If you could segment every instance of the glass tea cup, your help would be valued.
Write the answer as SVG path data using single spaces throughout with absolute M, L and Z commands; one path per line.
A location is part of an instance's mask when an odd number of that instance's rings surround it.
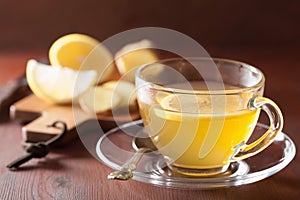
M 270 145 L 283 127 L 283 118 L 280 110 L 276 104 L 270 99 L 263 97 L 265 78 L 260 70 L 248 64 L 232 60 L 213 58 L 173 58 L 142 66 L 138 70 L 136 74 L 137 99 L 145 130 L 158 150 L 164 157 L 169 168 L 174 171 L 186 175 L 203 177 L 220 175 L 226 171 L 231 163 L 248 158 L 257 154 Z M 257 123 L 261 110 L 265 111 L 270 120 L 269 130 L 253 142 L 248 143 Z

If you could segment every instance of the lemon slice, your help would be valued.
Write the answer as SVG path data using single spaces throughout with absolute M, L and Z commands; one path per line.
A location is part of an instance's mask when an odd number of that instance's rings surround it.
M 128 44 L 118 51 L 115 56 L 115 60 L 117 68 L 121 75 L 124 75 L 124 79 L 128 80 L 129 81 L 134 82 L 135 78 L 135 71 L 136 71 L 138 67 L 142 66 L 142 65 L 154 62 L 158 60 L 158 58 L 154 51 L 151 49 L 153 45 L 152 44 L 149 40 L 142 40 L 135 43 L 132 43 Z
M 206 103 L 206 99 L 202 99 L 200 103 L 199 101 L 200 99 L 195 96 L 188 95 L 184 94 L 171 94 L 164 97 L 162 97 L 159 95 L 157 96 L 157 100 L 158 100 L 162 108 L 169 111 L 179 112 L 192 113 L 199 113 L 197 112 L 199 109 L 199 103 L 203 105 L 207 104 Z
M 57 66 L 52 66 L 40 63 L 32 59 L 27 62 L 26 72 L 26 76 L 28 84 L 33 93 L 40 98 L 48 102 L 54 103 L 61 104 L 71 103 L 73 99 L 76 99 L 96 82 L 96 73 L 94 70 L 82 71 L 75 71 L 71 69 Z
M 113 90 L 113 92 L 118 94 L 121 98 L 121 103 L 120 101 L 119 107 L 128 107 L 135 106 L 136 104 L 136 100 L 135 85 L 132 83 L 127 81 L 121 80 L 117 81 L 110 81 L 103 84 L 103 87 L 108 89 Z
M 119 105 L 121 98 L 118 94 L 114 93 L 113 90 L 99 86 L 98 86 L 90 88 L 84 95 L 83 94 L 79 100 L 79 103 L 82 109 L 87 112 L 92 113 L 98 114 L 107 111 L 111 110 Z
M 77 70 L 96 70 L 98 78 L 98 82 L 102 82 L 110 79 L 114 71 L 113 56 L 106 47 L 97 40 L 87 35 L 74 33 L 74 34 L 65 35 L 56 40 L 51 46 L 49 50 L 49 58 L 51 65 L 58 66 L 63 66 L 71 68 Z
M 167 111 L 170 111 L 172 115 L 176 115 L 183 112 L 183 115 L 212 114 L 216 114 L 225 115 L 232 114 L 236 113 L 245 109 L 244 102 L 242 98 L 238 95 L 202 95 L 196 96 L 184 94 L 171 94 L 166 96 L 162 96 L 162 95 L 158 93 L 157 100 L 162 108 Z

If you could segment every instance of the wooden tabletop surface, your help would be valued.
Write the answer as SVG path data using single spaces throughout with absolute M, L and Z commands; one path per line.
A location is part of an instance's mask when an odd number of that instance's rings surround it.
M 22 139 L 21 132 L 22 124 L 14 120 L 1 120 L 0 127 L 0 200 L 13 199 L 84 199 L 257 199 L 300 199 L 300 157 L 298 153 L 291 163 L 280 172 L 259 182 L 243 186 L 204 190 L 176 189 L 160 187 L 132 180 L 126 182 L 108 180 L 107 175 L 111 170 L 92 156 L 82 144 L 81 140 L 77 139 L 62 147 L 58 147 L 48 154 L 45 158 L 32 160 L 25 164 L 20 170 L 14 171 L 7 170 L 6 165 L 13 159 L 25 153 L 21 145 Z M 247 62 L 259 67 L 266 74 L 266 81 L 265 96 L 274 100 L 281 108 L 285 118 L 284 132 L 291 137 L 298 148 L 300 144 L 300 111 L 299 107 L 300 99 L 300 71 L 299 48 L 285 47 L 273 47 L 269 48 L 263 47 L 209 47 L 208 51 L 212 56 L 230 58 Z M 4 85 L 7 81 L 15 79 L 24 73 L 26 62 L 29 58 L 47 59 L 47 52 L 37 51 L 30 51 L 26 52 L 0 52 L 0 85 Z M 5 119 L 6 112 L 1 112 L 1 118 Z

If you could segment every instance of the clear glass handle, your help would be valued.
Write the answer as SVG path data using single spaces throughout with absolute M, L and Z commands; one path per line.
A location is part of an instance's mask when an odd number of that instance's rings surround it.
M 242 145 L 240 150 L 238 154 L 232 157 L 233 161 L 245 159 L 252 156 L 257 154 L 269 146 L 274 140 L 278 133 L 280 133 L 283 127 L 283 117 L 281 112 L 279 108 L 273 101 L 269 99 L 264 97 L 257 96 L 252 98 L 251 98 L 249 102 L 249 109 L 251 110 L 258 109 L 262 109 L 268 115 L 270 122 L 270 126 L 268 130 L 258 139 L 250 144 L 246 144 Z

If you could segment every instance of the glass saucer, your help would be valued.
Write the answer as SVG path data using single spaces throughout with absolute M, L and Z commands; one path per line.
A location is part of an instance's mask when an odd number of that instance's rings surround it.
M 133 179 L 142 182 L 160 186 L 179 188 L 199 189 L 203 189 L 224 187 L 244 185 L 256 182 L 266 178 L 278 172 L 288 165 L 294 157 L 296 153 L 296 148 L 292 140 L 285 134 L 281 132 L 276 138 L 274 142 L 266 149 L 257 155 L 239 162 L 233 163 L 230 165 L 229 170 L 220 176 L 201 178 L 186 176 L 172 172 L 166 165 L 162 156 L 156 152 L 150 152 L 144 154 L 133 174 Z M 96 148 L 97 155 L 103 163 L 114 170 L 119 170 L 123 164 L 131 158 L 135 151 L 133 143 L 135 136 L 139 134 L 143 129 L 142 121 L 138 120 L 123 125 L 117 128 L 111 130 L 105 134 L 98 140 Z M 268 126 L 258 123 L 252 136 L 259 135 L 265 132 Z

